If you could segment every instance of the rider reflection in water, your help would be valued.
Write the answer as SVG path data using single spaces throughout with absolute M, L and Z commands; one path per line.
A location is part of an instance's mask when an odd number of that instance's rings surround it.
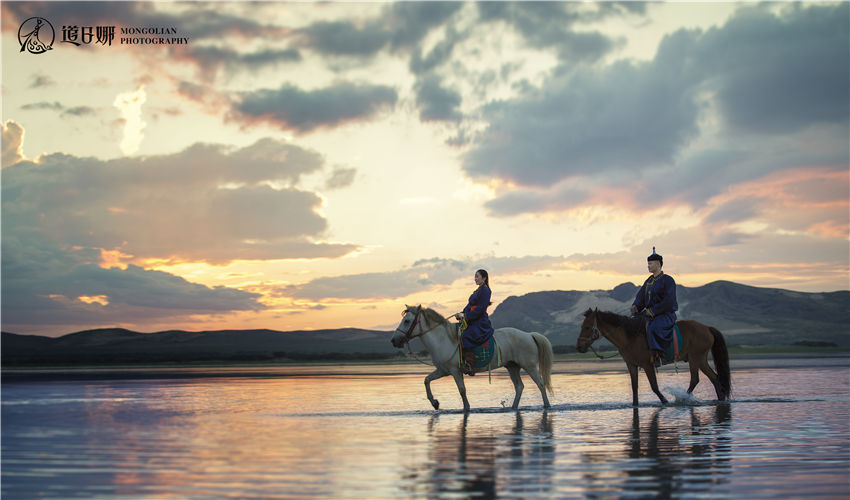
M 475 356 L 473 349 L 489 340 L 492 336 L 494 331 L 487 313 L 487 308 L 491 303 L 491 291 L 489 287 L 489 277 L 487 271 L 480 268 L 474 275 L 475 282 L 478 287 L 469 298 L 468 303 L 461 313 L 456 313 L 456 319 L 460 321 L 465 320 L 466 327 L 462 334 L 461 340 L 463 349 L 463 370 L 466 375 L 475 375 Z
M 643 312 L 647 317 L 647 335 L 649 346 L 653 353 L 655 367 L 660 366 L 664 357 L 664 351 L 674 336 L 674 327 L 677 318 L 675 313 L 678 309 L 676 294 L 676 285 L 674 279 L 662 271 L 663 259 L 661 255 L 656 253 L 653 246 L 653 252 L 647 259 L 648 270 L 653 274 L 645 282 L 638 292 L 631 308 L 631 313 L 635 315 Z

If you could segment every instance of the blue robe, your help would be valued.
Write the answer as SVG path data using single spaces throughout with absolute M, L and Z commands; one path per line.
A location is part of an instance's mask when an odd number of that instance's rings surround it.
M 491 290 L 485 284 L 476 289 L 469 298 L 468 304 L 463 310 L 463 315 L 466 320 L 468 327 L 463 331 L 462 338 L 462 345 L 464 349 L 471 349 L 485 342 L 491 338 L 494 332 L 493 328 L 486 310 L 490 303 L 491 295 Z
M 676 296 L 676 285 L 674 279 L 668 275 L 663 273 L 657 278 L 650 276 L 638 292 L 633 304 L 640 314 L 646 308 L 653 313 L 654 317 L 648 317 L 647 336 L 651 349 L 663 351 L 672 340 L 678 307 Z

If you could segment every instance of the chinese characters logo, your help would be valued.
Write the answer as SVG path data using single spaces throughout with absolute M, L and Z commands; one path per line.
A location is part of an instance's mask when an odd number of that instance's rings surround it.
M 39 17 L 31 17 L 23 22 L 19 28 L 18 33 L 18 40 L 21 46 L 20 52 L 28 51 L 33 54 L 41 54 L 51 50 L 55 39 L 55 31 L 51 23 L 46 19 Z
M 63 33 L 62 42 L 70 43 L 76 46 L 83 44 L 90 44 L 96 35 L 96 42 L 102 45 L 111 45 L 115 35 L 115 26 L 99 26 L 95 27 L 89 26 L 84 26 L 81 28 L 75 25 L 73 26 L 63 26 L 62 31 Z

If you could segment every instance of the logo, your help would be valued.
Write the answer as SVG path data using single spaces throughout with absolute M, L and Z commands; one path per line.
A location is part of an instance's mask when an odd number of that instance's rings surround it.
M 51 23 L 46 19 L 39 17 L 31 17 L 23 22 L 19 28 L 18 33 L 18 40 L 21 46 L 20 52 L 28 51 L 33 54 L 41 54 L 51 50 L 55 39 L 55 31 Z

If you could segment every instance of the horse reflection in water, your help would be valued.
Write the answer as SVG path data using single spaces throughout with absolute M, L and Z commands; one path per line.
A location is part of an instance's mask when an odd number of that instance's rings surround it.
M 630 491 L 640 497 L 669 498 L 717 493 L 716 488 L 726 482 L 725 478 L 731 471 L 731 440 L 729 433 L 731 426 L 731 405 L 721 403 L 714 407 L 712 411 L 707 407 L 670 408 L 666 407 L 654 409 L 648 425 L 640 426 L 640 408 L 633 408 L 631 427 L 624 434 L 629 435 L 622 460 L 616 467 L 626 475 L 622 485 L 622 491 Z M 594 473 L 588 473 L 588 493 L 610 486 L 609 468 L 605 466 L 605 472 L 598 476 Z M 621 458 L 606 451 L 583 453 L 586 462 L 609 465 Z M 690 413 L 690 431 L 684 431 L 679 425 L 682 420 L 682 410 Z M 591 443 L 592 448 L 605 449 L 609 443 Z M 669 426 L 662 425 L 661 418 L 666 411 L 669 417 Z
M 411 496 L 446 497 L 471 497 L 494 498 L 504 494 L 545 495 L 554 493 L 556 485 L 552 484 L 554 462 L 556 455 L 550 414 L 544 410 L 528 428 L 521 411 L 514 414 L 514 424 L 508 433 L 496 421 L 489 425 L 475 420 L 488 419 L 493 416 L 480 414 L 448 415 L 433 414 L 428 424 L 428 434 L 430 441 L 427 464 L 431 467 L 425 467 L 421 464 L 406 471 L 403 483 Z M 459 418 L 460 422 L 455 427 L 454 422 Z

